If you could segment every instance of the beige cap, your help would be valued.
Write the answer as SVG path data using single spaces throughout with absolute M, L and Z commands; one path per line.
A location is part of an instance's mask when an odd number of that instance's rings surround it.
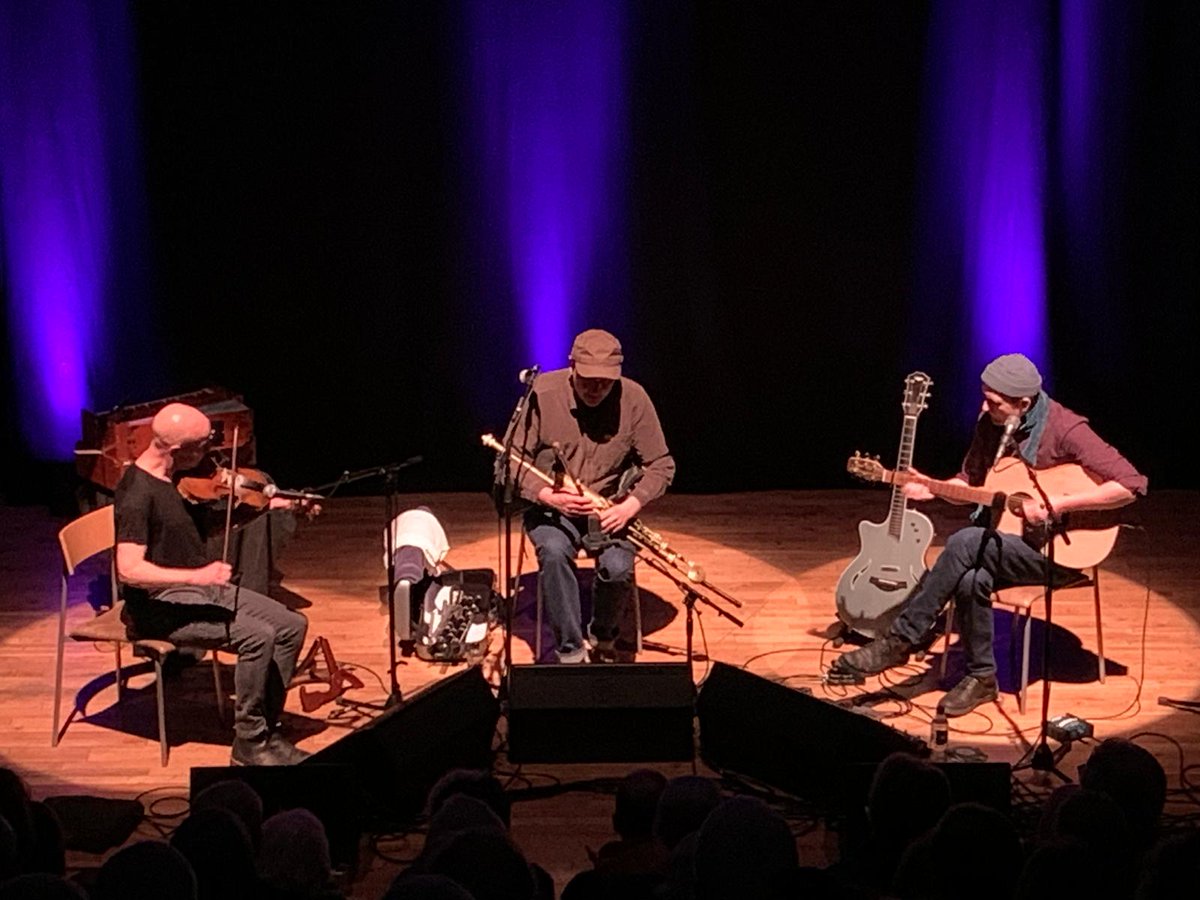
M 623 356 L 620 343 L 614 335 L 601 329 L 590 329 L 581 333 L 575 338 L 570 355 L 576 373 L 585 378 L 597 378 L 616 379 L 620 377 Z

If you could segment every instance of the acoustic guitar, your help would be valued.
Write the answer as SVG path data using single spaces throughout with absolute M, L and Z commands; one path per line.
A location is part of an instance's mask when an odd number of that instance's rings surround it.
M 889 516 L 885 522 L 860 521 L 859 525 L 860 551 L 840 577 L 836 589 L 837 616 L 845 627 L 870 639 L 886 633 L 900 606 L 927 569 L 925 557 L 934 535 L 933 524 L 923 513 L 909 507 L 900 485 L 894 485 L 892 493 Z M 912 465 L 917 419 L 926 407 L 932 381 L 924 372 L 915 372 L 906 377 L 902 406 L 904 417 L 896 470 L 905 471 Z
M 1068 513 L 1052 525 L 1030 526 L 1020 514 L 1023 500 L 1040 496 L 1024 461 L 1018 457 L 1003 458 L 989 473 L 982 487 L 965 486 L 959 483 L 922 478 L 910 472 L 888 470 L 875 459 L 855 454 L 846 465 L 850 473 L 865 480 L 892 484 L 895 489 L 911 481 L 923 481 L 934 495 L 946 499 L 979 504 L 992 509 L 994 525 L 998 531 L 1019 535 L 1034 549 L 1045 550 L 1053 533 L 1053 559 L 1058 565 L 1081 570 L 1100 564 L 1110 553 L 1115 543 L 1120 524 L 1115 510 L 1087 510 Z M 1068 463 L 1036 471 L 1036 478 L 1045 494 L 1069 496 L 1089 490 L 1103 480 L 1076 464 Z

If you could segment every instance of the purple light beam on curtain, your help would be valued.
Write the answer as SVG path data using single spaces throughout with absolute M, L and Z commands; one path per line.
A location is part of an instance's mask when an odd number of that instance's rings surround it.
M 1044 243 L 1044 211 L 1046 164 L 1043 82 L 1046 43 L 1042 4 L 1029 0 L 1002 2 L 940 0 L 934 8 L 930 37 L 933 140 L 937 142 L 939 209 L 947 220 L 937 223 L 948 246 L 960 248 L 966 370 L 977 373 L 990 358 L 1005 352 L 1025 352 L 1047 372 L 1047 282 Z
M 499 219 L 506 224 L 513 293 L 520 305 L 528 360 L 550 369 L 564 364 L 572 335 L 587 323 L 619 324 L 623 312 L 619 307 L 588 312 L 589 296 L 623 269 L 623 161 L 626 130 L 623 59 L 624 4 L 618 2 L 498 3 L 476 0 L 468 10 L 472 60 L 488 200 L 503 206 Z M 602 290 L 607 297 L 623 291 Z
M 105 54 L 121 42 L 112 32 L 129 32 L 124 7 L 114 4 L 95 5 L 81 0 L 44 0 L 36 3 L 0 3 L 0 215 L 11 338 L 11 365 L 22 434 L 30 454 L 39 459 L 67 459 L 79 435 L 81 409 L 89 407 L 105 361 L 108 289 L 115 222 L 110 174 L 122 164 L 109 158 L 111 134 L 124 115 L 105 91 L 104 71 L 111 61 Z

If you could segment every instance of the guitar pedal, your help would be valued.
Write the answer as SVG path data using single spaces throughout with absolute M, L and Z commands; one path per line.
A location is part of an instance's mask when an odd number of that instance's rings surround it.
M 865 684 L 865 677 L 861 672 L 847 671 L 839 671 L 831 668 L 825 673 L 824 680 L 825 684 L 842 686 L 853 685 L 860 685 Z

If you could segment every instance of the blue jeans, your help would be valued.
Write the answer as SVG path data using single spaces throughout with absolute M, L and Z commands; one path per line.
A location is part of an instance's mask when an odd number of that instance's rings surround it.
M 526 513 L 524 522 L 526 530 L 535 548 L 539 567 L 539 585 L 546 614 L 551 626 L 559 659 L 582 659 L 584 648 L 579 586 L 576 576 L 575 556 L 588 529 L 587 518 L 566 518 L 555 511 L 538 507 Z M 618 613 L 621 601 L 628 595 L 634 576 L 635 547 L 628 541 L 621 539 L 608 544 L 598 553 L 592 595 L 592 619 L 588 629 L 594 639 L 606 641 L 615 640 L 618 633 Z
M 996 671 L 992 602 L 992 591 L 1019 585 L 1041 585 L 1045 583 L 1048 561 L 1044 555 L 1027 544 L 1018 536 L 975 526 L 963 528 L 949 537 L 942 553 L 903 605 L 901 612 L 891 627 L 891 632 L 912 643 L 918 643 L 929 632 L 946 603 L 953 598 L 966 660 L 966 674 L 978 677 L 994 676 Z M 1077 577 L 1077 572 L 1055 565 L 1054 585 L 1066 583 Z

